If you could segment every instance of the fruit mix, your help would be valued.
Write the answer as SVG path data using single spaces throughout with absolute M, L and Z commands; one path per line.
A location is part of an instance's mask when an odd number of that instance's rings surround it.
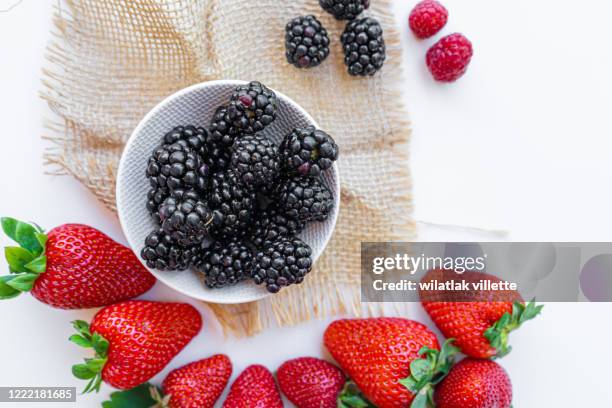
M 293 129 L 278 146 L 260 133 L 275 120 L 280 105 L 275 93 L 259 82 L 237 87 L 227 105 L 218 108 L 208 129 L 179 125 L 166 134 L 149 159 L 146 174 L 151 186 L 147 199 L 146 209 L 158 227 L 147 236 L 141 255 L 148 267 L 160 270 L 197 269 L 208 288 L 221 288 L 249 279 L 275 293 L 285 286 L 301 282 L 312 267 L 311 248 L 297 236 L 309 222 L 325 222 L 333 208 L 333 195 L 320 177 L 338 159 L 338 147 L 330 135 L 313 127 Z M 234 381 L 223 404 L 223 408 L 283 407 L 280 391 L 298 408 L 428 408 L 510 408 L 513 388 L 505 370 L 493 360 L 509 353 L 508 334 L 540 313 L 542 306 L 523 302 L 518 293 L 509 300 L 455 302 L 421 292 L 421 304 L 447 340 L 441 345 L 434 333 L 421 323 L 401 318 L 342 319 L 332 322 L 325 331 L 322 342 L 338 365 L 309 356 L 283 362 L 274 375 L 262 365 L 250 365 Z M 156 282 L 131 251 L 94 228 L 79 224 L 65 224 L 44 232 L 38 225 L 3 217 L 2 230 L 19 245 L 4 250 L 11 274 L 0 277 L 0 299 L 9 299 L 29 290 L 36 299 L 55 308 L 72 309 L 103 307 L 90 322 L 73 321 L 76 332 L 69 340 L 95 354 L 71 368 L 76 377 L 88 381 L 84 392 L 99 391 L 102 381 L 118 389 L 102 405 L 106 408 L 135 407 L 212 408 L 223 393 L 232 374 L 232 363 L 226 355 L 216 355 L 187 364 L 170 372 L 159 387 L 148 383 L 202 330 L 202 319 L 197 309 L 187 304 L 129 300 L 148 291 Z M 372 75 L 382 67 L 386 55 L 381 25 L 373 18 L 357 18 L 369 5 L 369 0 L 319 0 L 321 7 L 339 20 L 349 20 L 341 39 L 350 75 Z M 319 65 L 329 56 L 329 36 L 320 22 L 312 15 L 291 19 L 286 28 L 286 55 L 288 62 L 302 69 Z M 473 53 L 471 43 L 459 33 L 443 37 L 427 52 L 427 64 L 436 81 L 453 82 L 465 73 Z M 436 0 L 423 0 L 411 12 L 408 24 L 418 39 L 427 39 L 438 33 L 447 23 L 448 11 Z M 448 271 L 429 271 L 430 276 L 443 276 Z M 459 351 L 467 356 L 456 364 Z
M 53 307 L 73 309 L 103 306 L 89 323 L 81 320 L 72 323 L 76 332 L 69 341 L 92 351 L 93 356 L 72 367 L 73 376 L 87 381 L 84 392 L 98 392 L 103 382 L 122 391 L 116 392 L 102 405 L 106 408 L 163 406 L 174 408 L 213 407 L 225 388 L 233 370 L 227 356 L 217 355 L 197 361 L 171 371 L 159 387 L 146 383 L 173 360 L 201 330 L 203 325 L 200 313 L 191 304 L 128 300 L 145 292 L 156 282 L 130 250 L 89 226 L 73 224 L 59 226 L 46 233 L 38 226 L 9 218 L 2 218 L 2 229 L 20 245 L 5 250 L 11 274 L 0 279 L 0 297 L 7 299 L 29 290 L 39 300 Z M 421 323 L 398 317 L 336 320 L 324 332 L 323 343 L 338 365 L 312 357 L 304 357 L 287 361 L 279 367 L 276 376 L 281 391 L 299 408 L 365 407 L 392 408 L 510 408 L 513 387 L 505 370 L 492 360 L 510 353 L 509 334 L 541 312 L 542 306 L 524 302 L 516 291 L 505 299 L 493 299 L 491 293 L 482 293 L 482 298 L 490 301 L 455 302 L 440 293 L 421 292 L 421 303 L 437 327 L 449 339 L 441 345 L 435 334 Z M 283 403 L 273 374 L 263 366 L 251 365 L 239 375 L 231 386 L 223 407 L 282 407 Z M 236 264 L 261 263 L 261 259 L 252 260 L 243 253 L 249 251 L 233 240 L 230 247 L 218 241 L 211 250 L 238 260 Z M 275 257 L 286 253 L 285 245 L 300 249 L 298 238 L 287 238 L 269 246 L 260 256 Z M 451 277 L 453 271 L 431 270 L 423 279 Z M 280 216 L 287 222 L 287 216 L 275 213 L 257 227 L 263 231 Z M 479 272 L 464 272 L 465 279 L 481 279 Z M 458 363 L 454 361 L 458 351 L 468 356 Z M 280 223 L 279 231 L 293 228 L 291 223 Z
M 371 16 L 359 18 L 360 14 L 370 7 L 370 0 L 319 0 L 320 6 L 338 20 L 349 20 L 340 38 L 348 73 L 353 76 L 372 76 L 382 68 L 386 59 L 386 47 L 380 22 Z M 285 54 L 288 62 L 298 68 L 312 68 L 321 64 L 330 54 L 330 38 L 327 30 L 314 15 L 293 17 L 285 26 Z M 431 47 L 426 54 L 426 64 L 434 79 L 441 82 L 454 82 L 465 74 L 473 56 L 472 44 L 463 34 L 455 33 L 443 37 Z M 424 40 L 432 37 L 442 30 L 447 23 L 449 15 L 448 10 L 437 0 L 423 0 L 414 7 L 409 16 L 409 27 L 417 39 Z
M 313 127 L 295 128 L 277 145 L 261 133 L 274 121 L 280 108 L 278 99 L 274 92 L 258 81 L 237 87 L 227 104 L 217 109 L 208 130 L 193 126 L 178 126 L 167 133 L 149 158 L 146 173 L 150 186 L 146 207 L 157 226 L 146 238 L 141 254 L 148 267 L 160 270 L 185 270 L 193 267 L 200 274 L 205 285 L 212 289 L 226 287 L 247 280 L 264 285 L 269 292 L 276 293 L 283 287 L 301 283 L 312 268 L 311 248 L 297 236 L 309 222 L 322 222 L 328 219 L 334 205 L 334 197 L 321 176 L 338 158 L 339 148 L 330 135 Z

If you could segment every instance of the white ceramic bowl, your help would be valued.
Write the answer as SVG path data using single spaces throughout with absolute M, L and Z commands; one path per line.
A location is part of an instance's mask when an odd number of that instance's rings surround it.
M 151 110 L 138 125 L 128 141 L 120 161 L 117 179 L 117 207 L 121 224 L 130 245 L 139 257 L 146 237 L 156 226 L 149 216 L 145 207 L 149 185 L 145 172 L 149 156 L 159 144 L 164 134 L 176 126 L 188 124 L 207 127 L 216 108 L 227 103 L 234 89 L 245 81 L 221 80 L 201 83 L 182 90 L 168 97 Z M 208 302 L 229 304 L 255 301 L 270 295 L 265 288 L 248 281 L 235 286 L 211 290 L 203 285 L 194 271 L 164 271 L 150 270 L 159 280 L 177 291 L 196 299 Z M 310 223 L 300 236 L 312 249 L 314 262 L 321 255 L 332 234 L 337 218 L 340 199 L 340 190 L 338 170 L 335 164 L 331 169 L 327 170 L 323 177 L 334 196 L 335 204 L 333 212 L 325 223 Z M 280 107 L 276 120 L 261 133 L 278 143 L 292 128 L 310 125 L 318 126 L 313 118 L 291 99 L 275 90 L 280 102 Z

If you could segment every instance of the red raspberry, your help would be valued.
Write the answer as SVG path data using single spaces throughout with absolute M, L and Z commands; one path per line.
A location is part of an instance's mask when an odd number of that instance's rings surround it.
M 433 76 L 437 81 L 446 82 L 453 82 L 464 75 L 471 60 L 473 53 L 472 44 L 466 37 L 461 34 L 456 33 L 444 37 L 430 48 L 427 53 L 426 59 L 428 67 Z
M 448 18 L 448 12 L 446 8 L 436 0 L 424 0 L 417 4 L 412 11 L 409 17 L 409 25 L 415 36 L 421 39 L 429 38 L 437 33 L 446 25 Z

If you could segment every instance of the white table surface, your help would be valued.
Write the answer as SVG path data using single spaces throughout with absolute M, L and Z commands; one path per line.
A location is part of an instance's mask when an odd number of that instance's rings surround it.
M 414 127 L 411 154 L 417 220 L 506 230 L 514 240 L 612 240 L 610 177 L 612 164 L 609 99 L 612 89 L 612 53 L 608 52 L 612 29 L 608 21 L 612 7 L 606 1 L 559 2 L 551 0 L 502 2 L 445 0 L 452 16 L 444 32 L 462 31 L 474 41 L 475 57 L 466 77 L 451 86 L 433 83 L 424 65 L 424 53 L 433 40 L 418 42 L 410 36 L 405 22 L 414 0 L 398 0 L 395 7 L 398 20 L 402 21 L 406 80 L 402 87 Z M 124 243 L 118 222 L 85 188 L 70 178 L 43 175 L 42 154 L 48 143 L 41 141 L 43 116 L 49 111 L 38 95 L 44 50 L 51 26 L 49 1 L 25 0 L 0 18 L 0 119 L 2 138 L 0 166 L 0 214 L 35 220 L 46 228 L 72 221 L 89 223 Z M 612 402 L 608 381 L 612 358 L 604 349 L 612 336 L 608 322 L 612 304 L 547 304 L 542 317 L 512 335 L 513 353 L 501 362 L 513 378 L 515 408 L 536 407 L 610 406 Z M 0 386 L 83 386 L 70 374 L 70 366 L 85 355 L 81 349 L 68 343 L 71 319 L 89 319 L 94 311 L 58 311 L 47 307 L 27 296 L 1 303 Z M 248 340 L 225 339 L 205 305 L 195 304 L 204 315 L 205 329 L 154 381 L 160 381 L 171 368 L 216 353 L 227 353 L 234 363 L 234 376 L 251 363 L 261 363 L 273 370 L 286 359 L 306 355 L 324 355 L 321 344 L 322 332 L 331 319 L 306 323 L 293 328 L 273 329 Z M 420 238 L 426 240 L 497 240 L 498 235 L 421 225 Z M 144 298 L 165 300 L 190 301 L 159 284 Z M 111 392 L 105 386 L 99 396 L 78 397 L 78 406 L 93 407 Z M 418 304 L 407 317 L 428 322 Z M 5 9 L 18 0 L 0 0 L 0 9 Z M 3 235 L 0 245 L 10 244 Z M 0 270 L 8 269 L 2 258 Z

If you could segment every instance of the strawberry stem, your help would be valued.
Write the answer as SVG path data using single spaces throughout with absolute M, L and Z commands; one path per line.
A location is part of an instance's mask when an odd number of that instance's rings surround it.
M 433 349 L 426 346 L 420 349 L 419 353 L 422 357 L 412 361 L 410 365 L 410 376 L 406 378 L 399 380 L 399 383 L 405 386 L 414 396 L 411 406 L 411 408 L 425 408 L 433 406 L 433 392 L 434 386 L 440 383 L 446 376 L 454 364 L 454 357 L 460 350 L 453 345 L 454 339 L 448 339 L 442 346 L 440 350 Z
M 8 299 L 16 297 L 22 293 L 32 290 L 35 282 L 38 278 L 40 274 L 44 273 L 46 269 L 47 259 L 45 254 L 47 238 L 42 229 L 36 225 L 24 222 L 11 218 L 6 217 L 0 219 L 0 223 L 5 234 L 20 245 L 5 247 L 5 255 L 9 268 L 10 275 L 0 276 L 0 299 Z
M 132 389 L 124 391 L 117 391 L 110 394 L 110 400 L 102 402 L 102 408 L 167 408 L 169 399 L 170 398 L 161 396 L 161 390 L 157 387 L 149 383 L 144 383 Z
M 81 320 L 72 322 L 77 334 L 70 336 L 69 340 L 74 343 L 84 348 L 90 348 L 94 350 L 95 354 L 94 358 L 85 358 L 84 363 L 72 365 L 72 372 L 75 377 L 85 380 L 89 380 L 85 388 L 82 393 L 84 394 L 95 391 L 99 392 L 102 381 L 102 371 L 108 359 L 108 354 L 109 342 L 100 335 L 96 333 L 91 333 L 89 324 Z
M 354 382 L 350 380 L 347 380 L 342 390 L 338 396 L 337 403 L 337 408 L 376 408 L 362 393 Z
M 525 305 L 521 302 L 516 302 L 513 304 L 512 313 L 506 313 L 492 326 L 485 331 L 484 335 L 492 347 L 496 349 L 496 353 L 492 358 L 500 358 L 508 354 L 513 349 L 508 345 L 509 334 L 521 326 L 526 321 L 533 319 L 541 313 L 543 305 L 536 305 L 535 299 Z

